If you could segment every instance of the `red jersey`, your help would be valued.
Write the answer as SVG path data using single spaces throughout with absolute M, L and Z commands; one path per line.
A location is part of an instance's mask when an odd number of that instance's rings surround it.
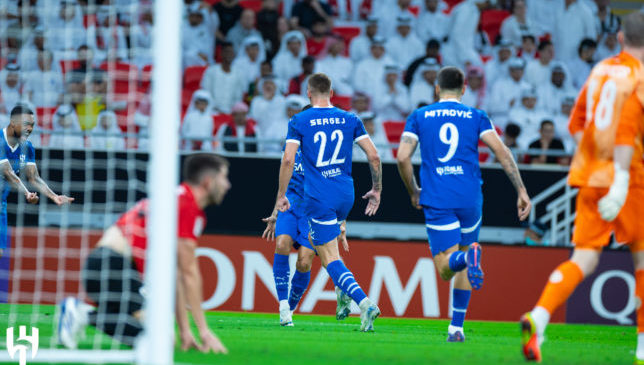
M 116 224 L 128 241 L 132 249 L 132 255 L 138 270 L 142 274 L 144 273 L 145 257 L 145 251 L 147 247 L 146 224 L 148 208 L 148 200 L 145 199 L 140 201 L 133 207 L 122 215 L 118 220 Z M 202 209 L 198 206 L 190 187 L 186 184 L 181 184 L 178 189 L 178 223 L 177 232 L 178 238 L 183 238 L 195 240 L 201 235 L 206 222 L 206 216 Z

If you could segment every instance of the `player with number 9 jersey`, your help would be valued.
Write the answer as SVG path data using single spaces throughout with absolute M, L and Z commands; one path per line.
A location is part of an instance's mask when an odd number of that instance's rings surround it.
M 354 203 L 354 190 L 352 173 L 352 154 L 354 142 L 369 137 L 361 120 L 353 114 L 334 107 L 326 108 L 314 107 L 297 114 L 290 120 L 286 142 L 301 145 L 303 165 L 306 175 L 304 182 L 304 192 L 306 204 L 305 212 L 313 226 L 320 225 L 319 229 L 313 229 L 312 239 L 315 246 L 328 242 L 340 234 L 339 222 L 345 220 Z

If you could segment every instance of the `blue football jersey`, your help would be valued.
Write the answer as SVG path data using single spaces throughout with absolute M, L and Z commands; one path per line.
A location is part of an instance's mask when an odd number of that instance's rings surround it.
M 421 205 L 437 208 L 463 208 L 482 202 L 481 186 L 482 182 L 479 164 L 478 142 L 481 135 L 494 129 L 493 125 L 485 112 L 465 105 L 455 100 L 447 100 L 417 109 L 408 117 L 403 135 L 418 139 L 422 162 L 420 172 L 421 195 L 420 200 Z
M 299 148 L 295 156 L 294 169 L 293 174 L 289 183 L 287 190 L 286 195 L 291 205 L 291 209 L 299 210 L 303 207 L 304 191 L 304 170 L 302 160 L 302 154 Z
M 294 115 L 289 122 L 287 138 L 286 143 L 299 143 L 302 156 L 303 165 L 306 175 L 304 182 L 304 191 L 306 196 L 316 197 L 318 199 L 345 200 L 349 198 L 353 199 L 354 191 L 351 173 L 353 144 L 363 138 L 369 138 L 362 122 L 356 115 L 334 107 L 324 108 L 314 107 Z
M 2 133 L 0 136 L 0 162 L 8 161 L 11 165 L 16 175 L 20 175 L 20 169 L 28 164 L 35 164 L 35 151 L 30 141 L 26 141 L 25 143 L 21 143 L 12 148 L 7 141 L 6 129 L 3 129 Z M 4 203 L 11 190 L 11 185 L 3 177 L 1 180 L 2 200 Z

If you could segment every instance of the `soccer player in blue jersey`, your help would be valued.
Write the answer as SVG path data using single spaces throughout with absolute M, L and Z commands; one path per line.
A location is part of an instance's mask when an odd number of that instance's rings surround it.
M 292 313 L 297 306 L 309 284 L 311 266 L 316 253 L 308 238 L 309 228 L 308 220 L 304 211 L 304 169 L 302 163 L 301 150 L 298 149 L 295 156 L 293 174 L 289 182 L 286 195 L 291 205 L 289 210 L 285 212 L 279 212 L 276 208 L 270 217 L 263 219 L 267 226 L 262 236 L 271 242 L 276 236 L 276 246 L 273 264 L 274 279 L 279 302 L 280 326 L 293 326 Z M 351 298 L 336 286 L 336 291 L 338 302 L 336 317 L 340 321 L 346 318 L 350 311 Z M 290 282 L 291 288 L 289 292 L 290 267 L 288 259 L 292 247 L 296 248 L 298 255 L 295 272 Z M 341 228 L 342 232 L 338 238 L 346 250 L 348 250 L 344 224 Z
M 23 168 L 27 179 L 32 186 L 42 194 L 48 197 L 58 205 L 71 203 L 74 199 L 63 195 L 56 195 L 39 175 L 35 161 L 35 150 L 31 143 L 27 140 L 34 127 L 34 113 L 27 105 L 19 104 L 10 111 L 10 124 L 3 129 L 0 138 L 0 163 L 3 167 L 3 174 L 6 180 L 1 181 L 2 199 L 0 213 L 0 257 L 8 245 L 7 216 L 7 197 L 11 189 L 7 181 L 25 195 L 29 203 L 36 204 L 39 198 L 36 193 L 30 193 L 22 183 L 18 177 Z
M 280 212 L 287 212 L 292 205 L 286 195 L 293 170 L 297 149 L 301 148 L 304 169 L 306 173 L 304 184 L 304 198 L 305 214 L 308 219 L 310 239 L 334 283 L 357 303 L 361 311 L 361 331 L 373 331 L 373 322 L 380 314 L 379 308 L 369 300 L 351 273 L 340 259 L 337 238 L 341 232 L 340 226 L 347 217 L 354 203 L 354 191 L 351 171 L 353 143 L 357 143 L 365 152 L 369 161 L 372 175 L 372 189 L 362 197 L 369 200 L 365 212 L 369 217 L 376 213 L 380 203 L 382 169 L 379 156 L 361 121 L 353 114 L 333 107 L 330 102 L 332 91 L 329 77 L 320 73 L 309 76 L 307 93 L 313 107 L 294 116 L 289 122 L 285 151 L 280 168 L 279 185 L 276 206 Z
M 463 72 L 455 67 L 445 67 L 439 73 L 436 91 L 440 98 L 439 102 L 415 110 L 408 118 L 397 155 L 399 172 L 411 198 L 412 207 L 424 210 L 430 247 L 435 265 L 442 279 L 447 281 L 454 277 L 454 285 L 452 293 L 452 320 L 449 326 L 447 342 L 461 342 L 465 340 L 463 326 L 465 315 L 469 302 L 472 288 L 479 290 L 483 282 L 483 272 L 481 266 L 481 246 L 477 243 L 482 217 L 482 183 L 478 157 L 478 144 L 479 138 L 494 152 L 518 193 L 517 209 L 519 219 L 524 220 L 530 212 L 531 203 L 511 153 L 500 139 L 486 113 L 459 103 L 465 89 Z M 419 143 L 422 162 L 420 170 L 421 187 L 416 183 L 411 157 Z

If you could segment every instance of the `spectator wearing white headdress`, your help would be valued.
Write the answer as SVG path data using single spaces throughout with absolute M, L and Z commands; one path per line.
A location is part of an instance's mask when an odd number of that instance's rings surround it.
M 435 94 L 435 82 L 441 66 L 432 58 L 428 58 L 425 62 L 420 65 L 417 70 L 418 75 L 414 77 L 409 94 L 410 94 L 411 108 L 413 109 L 418 108 L 420 104 L 431 104 L 436 101 Z
M 597 39 L 597 31 L 593 14 L 583 1 L 577 0 L 565 0 L 564 7 L 559 9 L 559 11 L 554 12 L 555 22 L 555 30 L 552 39 L 555 49 L 555 59 L 566 62 L 576 57 L 579 44 L 584 38 Z
M 476 50 L 476 39 L 478 35 L 478 25 L 480 20 L 481 12 L 491 6 L 490 0 L 465 0 L 455 6 L 451 13 L 451 18 L 450 27 L 448 32 L 449 36 L 448 40 L 443 48 L 443 65 L 449 65 L 463 67 L 467 64 L 480 64 L 480 57 Z
M 343 95 L 349 95 L 353 94 L 353 88 L 351 84 L 351 80 L 353 69 L 353 64 L 350 58 L 344 56 L 345 44 L 343 39 L 338 37 L 339 38 L 333 38 L 329 44 L 325 57 L 324 57 L 316 63 L 316 72 L 320 72 L 324 73 L 332 79 L 332 86 L 336 94 Z
M 534 27 L 531 20 L 527 16 L 527 8 L 525 0 L 515 0 L 512 5 L 512 15 L 503 20 L 500 30 L 500 34 L 502 38 L 512 43 L 513 46 L 520 47 L 522 43 L 522 34 L 529 33 L 534 31 Z
M 442 2 L 438 0 L 424 0 L 425 10 L 418 16 L 416 32 L 421 41 L 425 43 L 431 39 L 435 39 L 442 42 L 447 37 L 450 24 L 450 17 L 442 11 L 441 6 L 440 6 Z
M 374 110 L 378 115 L 380 119 L 384 121 L 389 120 L 404 120 L 409 112 L 411 111 L 410 104 L 409 94 L 401 79 L 400 70 L 395 64 L 385 66 L 384 76 L 377 87 L 374 97 Z
M 388 139 L 387 138 L 382 123 L 376 122 L 376 114 L 370 111 L 366 111 L 358 114 L 358 118 L 362 121 L 366 131 L 374 144 L 378 150 L 379 155 L 382 161 L 393 161 L 393 155 L 392 148 L 390 148 Z M 363 150 L 356 144 L 353 145 L 353 161 L 367 161 L 367 157 Z
M 211 140 L 213 136 L 214 126 L 211 110 L 212 99 L 208 91 L 202 89 L 196 91 L 193 95 L 188 109 L 181 126 L 181 137 L 184 139 L 181 147 L 185 150 L 212 150 L 212 145 Z
M 487 96 L 488 94 L 486 84 L 487 82 L 485 72 L 481 66 L 470 66 L 466 71 L 466 86 L 465 91 L 461 99 L 462 103 L 468 106 L 483 110 L 487 110 Z
M 484 67 L 486 77 L 488 86 L 492 86 L 498 80 L 509 76 L 508 64 L 514 53 L 514 49 L 511 42 L 505 39 L 501 39 L 495 47 L 496 52 L 492 59 L 487 62 Z
M 282 80 L 288 80 L 302 73 L 301 62 L 303 58 L 307 55 L 306 41 L 303 34 L 299 31 L 289 31 L 283 36 L 279 50 L 272 62 L 275 76 Z
M 535 87 L 537 87 L 545 80 L 549 79 L 551 74 L 551 68 L 554 57 L 554 47 L 549 40 L 542 40 L 537 49 L 539 54 L 538 58 L 527 63 L 525 75 L 525 80 Z
M 221 43 L 221 63 L 210 66 L 205 72 L 202 78 L 201 84 L 201 88 L 209 92 L 212 99 L 211 105 L 216 113 L 224 113 L 228 114 L 234 104 L 242 100 L 244 92 L 247 90 L 246 80 L 239 70 L 232 67 L 232 63 L 235 58 L 234 48 L 231 43 Z
M 89 26 L 87 30 L 89 41 L 95 48 L 95 61 L 100 62 L 117 59 L 122 60 L 127 60 L 128 56 L 128 46 L 123 28 L 118 23 L 116 9 L 108 5 L 102 5 L 98 7 L 96 15 L 96 23 Z
M 531 86 L 523 79 L 525 66 L 525 60 L 515 57 L 508 62 L 509 72 L 509 76 L 500 79 L 496 81 L 490 90 L 490 97 L 488 101 L 488 112 L 491 118 L 499 127 L 504 128 L 508 120 L 508 111 L 513 107 L 520 103 L 521 93 L 522 89 Z
M 8 114 L 15 105 L 22 100 L 23 82 L 20 76 L 20 68 L 18 64 L 12 63 L 8 63 L 0 73 L 0 96 L 2 99 L 0 103 L 0 113 Z
M 43 26 L 39 25 L 34 29 L 26 43 L 21 48 L 18 56 L 20 65 L 23 72 L 37 71 L 39 68 L 37 60 L 38 53 L 47 49 L 52 49 L 47 35 Z M 52 68 L 58 70 L 60 69 L 58 62 L 55 62 Z
M 49 147 L 60 149 L 85 149 L 85 143 L 84 136 L 80 133 L 82 132 L 78 117 L 74 108 L 69 104 L 64 104 L 58 107 L 52 118 L 52 134 L 49 143 Z
M 112 111 L 102 111 L 98 116 L 97 124 L 91 132 L 89 138 L 89 147 L 93 149 L 106 150 L 123 151 L 126 147 L 125 140 L 119 127 L 117 121 L 117 115 Z
M 532 24 L 534 25 L 536 34 L 539 38 L 548 35 L 552 36 L 555 31 L 555 22 L 556 20 L 554 14 L 564 7 L 564 0 L 527 0 L 527 16 Z
M 372 10 L 372 14 L 376 16 L 379 20 L 378 34 L 388 40 L 390 38 L 396 34 L 397 22 L 397 18 L 400 16 L 409 16 L 412 20 L 412 26 L 414 29 L 416 20 L 414 14 L 411 12 L 410 7 L 413 0 L 388 0 L 380 2 L 382 5 Z
M 275 140 L 275 142 L 260 143 L 260 152 L 272 152 L 279 153 L 281 150 L 281 144 L 276 142 L 285 138 L 288 128 L 288 121 L 285 114 L 286 106 L 285 98 L 278 92 L 275 78 L 271 76 L 267 76 L 262 79 L 258 86 L 261 91 L 260 95 L 255 97 L 251 102 L 249 116 L 257 122 L 259 135 L 263 138 Z
M 521 128 L 521 132 L 517 140 L 517 142 L 520 148 L 526 149 L 533 140 L 538 137 L 541 124 L 543 120 L 552 118 L 550 114 L 537 107 L 537 93 L 534 87 L 530 85 L 524 85 L 520 92 L 520 100 L 511 109 L 508 116 L 508 120 L 516 124 Z
M 77 50 L 80 45 L 87 44 L 91 49 L 95 48 L 94 42 L 89 35 L 83 24 L 83 15 L 81 7 L 76 0 L 61 0 L 58 5 L 54 5 L 50 8 L 40 10 L 48 12 L 44 15 L 44 26 L 47 32 L 51 47 L 51 49 L 55 54 L 57 59 L 74 59 Z
M 225 38 L 234 45 L 236 54 L 242 52 L 242 44 L 247 37 L 261 37 L 261 33 L 255 28 L 255 23 L 256 19 L 254 10 L 246 9 L 242 13 L 240 19 L 228 32 Z
M 258 135 L 255 121 L 247 117 L 249 109 L 247 105 L 243 102 L 237 102 L 232 108 L 231 112 L 233 120 L 221 126 L 217 132 L 217 139 L 222 142 L 219 145 L 219 149 L 229 152 L 236 152 L 243 153 L 247 152 L 254 153 L 258 152 L 257 141 L 243 141 L 241 138 L 250 139 L 256 139 Z M 223 138 L 240 138 L 238 141 L 222 141 Z
M 357 64 L 354 74 L 353 83 L 354 90 L 366 94 L 372 99 L 376 90 L 383 81 L 384 79 L 385 66 L 388 64 L 392 64 L 395 62 L 385 53 L 384 40 L 381 36 L 376 36 L 373 40 L 370 49 L 370 56 L 364 59 Z
M 62 72 L 52 69 L 53 59 L 53 52 L 46 50 L 39 52 L 37 56 L 38 69 L 27 73 L 25 79 L 25 83 L 23 93 L 36 107 L 53 107 L 58 105 L 62 100 L 62 94 L 64 90 Z
M 245 81 L 245 89 L 248 89 L 249 85 L 257 81 L 260 76 L 260 67 L 266 56 L 263 40 L 258 36 L 249 36 L 243 40 L 240 50 L 232 64 L 232 69 L 239 73 Z
M 617 34 L 619 32 L 620 28 L 619 24 L 617 24 L 604 30 L 599 42 L 596 53 L 595 59 L 599 61 L 617 55 L 621 51 L 621 47 L 618 41 Z
M 215 35 L 212 31 L 211 27 L 206 20 L 209 15 L 208 10 L 201 8 L 199 2 L 191 3 L 187 8 L 188 15 L 182 26 L 182 58 L 184 67 L 195 66 L 205 66 L 213 63 L 215 40 Z
M 537 87 L 538 99 L 538 107 L 551 113 L 556 113 L 560 108 L 563 98 L 570 94 L 575 92 L 568 70 L 563 63 L 556 61 L 552 64 L 550 77 L 545 80 Z
M 412 61 L 424 54 L 425 46 L 412 30 L 413 17 L 406 14 L 404 15 L 399 15 L 396 19 L 396 33 L 389 38 L 385 46 L 389 55 L 401 69 L 405 69 L 410 65 Z
M 366 20 L 363 30 L 360 35 L 352 39 L 350 44 L 349 51 L 350 57 L 355 64 L 370 56 L 370 50 L 371 44 L 378 31 L 378 19 L 374 16 L 369 16 Z
M 574 106 L 576 98 L 576 93 L 572 92 L 561 99 L 561 107 L 552 117 L 555 127 L 555 133 L 563 142 L 567 152 L 573 153 L 576 145 L 575 141 L 568 128 L 569 125 L 570 115 Z
M 143 68 L 144 66 L 153 64 L 152 38 L 154 19 L 153 10 L 151 4 L 141 4 L 137 9 L 139 14 L 138 19 L 130 28 L 130 58 L 139 68 Z

